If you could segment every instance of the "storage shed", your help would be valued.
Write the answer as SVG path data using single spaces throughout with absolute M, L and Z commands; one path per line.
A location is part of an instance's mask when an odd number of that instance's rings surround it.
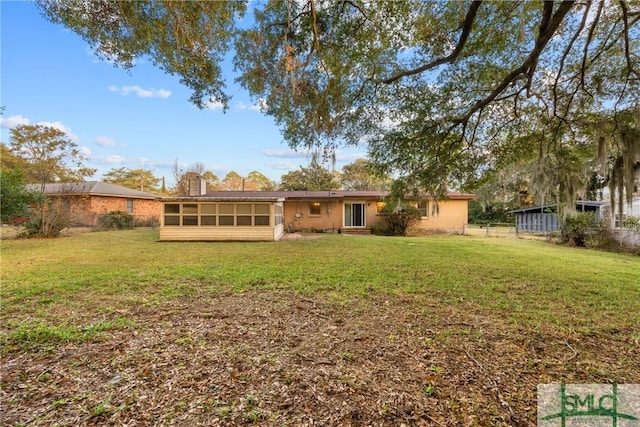
M 557 214 L 557 208 L 555 204 L 544 205 L 509 211 L 516 216 L 516 227 L 518 231 L 537 233 L 545 233 L 557 231 L 561 230 L 561 223 Z M 594 212 L 597 221 L 601 221 L 601 208 L 607 202 L 591 201 L 576 201 L 576 212 Z

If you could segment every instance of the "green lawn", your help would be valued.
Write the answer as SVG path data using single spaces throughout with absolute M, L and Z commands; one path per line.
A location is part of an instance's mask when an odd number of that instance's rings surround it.
M 536 418 L 536 387 L 543 383 L 640 383 L 640 257 L 558 246 L 543 241 L 461 236 L 401 238 L 316 234 L 297 240 L 263 243 L 159 242 L 157 230 L 139 229 L 132 231 L 100 232 L 74 235 L 52 240 L 2 240 L 0 342 L 2 349 L 0 385 L 3 395 L 2 425 L 292 425 L 411 425 L 534 425 Z
M 601 328 L 621 328 L 638 323 L 640 310 L 640 258 L 610 253 L 565 247 L 537 241 L 457 236 L 398 238 L 362 236 L 318 235 L 319 239 L 258 243 L 159 242 L 156 230 L 141 229 L 133 231 L 88 233 L 52 240 L 15 240 L 2 242 L 2 284 L 3 318 L 5 324 L 28 317 L 52 317 L 56 307 L 62 308 L 68 305 L 95 307 L 112 304 L 161 301 L 179 296 L 218 292 L 222 290 L 283 289 L 304 293 L 322 291 L 339 298 L 380 293 L 436 294 L 444 303 L 453 305 L 468 304 L 484 309 L 505 311 L 515 322 L 549 321 L 562 327 Z

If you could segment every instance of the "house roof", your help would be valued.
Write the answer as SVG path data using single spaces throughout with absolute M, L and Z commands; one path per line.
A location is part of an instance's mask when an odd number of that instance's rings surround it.
M 212 196 L 206 195 L 204 196 L 199 196 L 165 197 L 159 198 L 164 202 L 192 202 L 196 199 L 201 202 L 221 202 L 219 201 L 228 202 L 279 202 L 284 201 L 284 198 L 263 196 L 252 197 L 251 195 L 245 196 Z M 245 192 L 246 194 L 251 192 Z
M 156 199 L 159 197 L 153 194 L 120 186 L 114 184 L 98 181 L 83 181 L 85 182 L 65 183 L 46 183 L 44 187 L 44 193 L 48 195 L 86 195 L 116 197 L 120 197 L 144 199 Z M 35 191 L 40 191 L 42 187 L 38 184 L 30 184 L 28 188 Z
M 525 208 L 514 210 L 509 211 L 509 213 L 536 213 L 548 211 L 555 212 L 557 211 L 556 204 L 545 204 L 547 205 L 542 205 Z M 608 203 L 605 201 L 576 201 L 576 211 L 595 211 L 599 210 L 602 206 Z
M 201 200 L 222 200 L 233 201 L 270 199 L 274 200 L 317 200 L 340 199 L 383 199 L 389 192 L 377 191 L 355 191 L 331 190 L 329 191 L 208 191 L 204 196 L 196 196 L 177 198 L 163 198 L 162 200 L 167 201 L 190 200 L 196 199 Z M 453 192 L 449 192 L 447 195 L 449 199 L 466 200 L 471 200 L 477 197 L 473 194 L 469 194 Z

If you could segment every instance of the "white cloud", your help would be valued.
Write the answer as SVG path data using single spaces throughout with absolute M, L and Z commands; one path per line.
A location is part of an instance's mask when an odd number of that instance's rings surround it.
M 149 168 L 150 167 L 168 167 L 173 165 L 173 163 L 171 162 L 167 162 L 159 161 L 143 157 L 140 157 L 133 160 L 130 163 L 137 165 L 137 167 Z
M 79 149 L 80 154 L 86 158 L 91 158 L 92 154 L 89 148 L 85 146 L 81 146 L 83 147 L 79 147 L 78 151 Z
M 29 119 L 20 115 L 14 115 L 5 118 L 0 116 L 0 127 L 8 129 L 21 125 L 29 125 L 30 121 Z M 74 142 L 78 142 L 80 138 L 72 132 L 71 128 L 70 128 L 59 121 L 51 122 L 45 121 L 35 123 L 35 125 L 40 125 L 49 127 L 57 129 L 65 133 L 70 140 Z
M 110 155 L 101 155 L 91 156 L 91 162 L 97 165 L 110 165 L 118 164 L 132 169 L 143 168 L 147 169 L 170 168 L 173 164 L 173 162 L 153 160 L 146 158 L 128 158 L 115 154 Z
M 284 170 L 288 171 L 297 169 L 300 166 L 294 164 L 290 162 L 279 162 L 268 164 L 268 166 L 276 170 Z
M 116 164 L 126 163 L 126 158 L 123 157 L 118 155 L 110 155 L 102 158 L 100 159 L 107 163 Z
M 290 158 L 307 158 L 310 154 L 303 152 L 298 152 L 293 150 L 277 149 L 264 149 L 259 152 L 267 157 Z
M 257 104 L 249 105 L 242 102 L 238 102 L 237 105 L 238 110 L 243 111 L 247 110 L 252 111 L 260 112 L 266 110 L 267 106 L 266 102 L 264 99 L 260 98 Z
M 224 109 L 224 105 L 223 103 L 219 101 L 210 100 L 204 104 L 205 108 L 205 109 L 212 110 L 220 110 Z
M 141 87 L 136 85 L 132 86 L 119 86 L 111 85 L 109 87 L 109 91 L 119 93 L 123 95 L 128 95 L 131 93 L 137 94 L 136 95 L 141 98 L 167 98 L 171 96 L 171 91 L 164 89 L 145 89 Z
M 72 132 L 71 129 L 59 121 L 53 122 L 48 122 L 44 121 L 46 122 L 39 122 L 35 124 L 39 125 L 46 126 L 57 129 L 65 133 L 70 140 L 76 143 L 79 139 L 79 137 Z
M 4 117 L 0 116 L 0 125 L 2 128 L 9 129 L 21 125 L 29 125 L 29 119 L 20 115 L 13 115 L 8 117 Z
M 95 143 L 100 146 L 107 147 L 112 147 L 122 145 L 110 138 L 105 136 L 97 136 L 95 139 Z

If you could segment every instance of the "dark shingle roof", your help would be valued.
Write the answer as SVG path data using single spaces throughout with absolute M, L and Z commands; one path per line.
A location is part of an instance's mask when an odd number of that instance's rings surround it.
M 99 181 L 84 181 L 86 182 L 66 183 L 46 183 L 44 189 L 44 193 L 50 195 L 61 195 L 84 194 L 99 196 L 122 197 L 144 199 L 155 199 L 159 197 L 153 194 L 116 185 Z M 41 186 L 38 184 L 32 184 L 27 187 L 35 191 L 41 191 Z
M 327 190 L 323 191 L 208 191 L 204 196 L 195 196 L 195 198 L 230 199 L 257 199 L 264 198 L 285 199 L 289 200 L 296 199 L 314 200 L 323 199 L 364 198 L 368 199 L 383 198 L 389 193 L 382 191 L 356 191 L 334 190 Z M 468 200 L 475 199 L 477 195 L 464 193 L 450 192 L 447 195 L 449 199 L 464 199 Z

